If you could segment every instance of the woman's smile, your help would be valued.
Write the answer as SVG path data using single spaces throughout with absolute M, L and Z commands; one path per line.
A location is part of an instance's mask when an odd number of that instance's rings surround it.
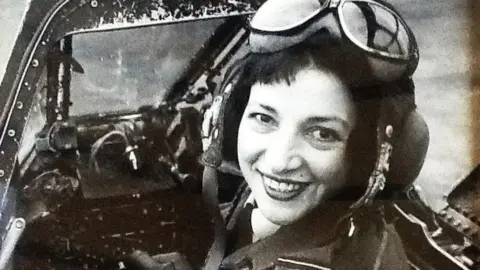
M 281 201 L 287 201 L 294 198 L 299 195 L 307 188 L 310 183 L 301 182 L 269 175 L 258 171 L 262 179 L 265 190 L 268 195 L 273 199 Z
M 338 78 L 332 74 L 318 69 L 304 69 L 299 71 L 292 82 L 279 82 L 271 84 L 256 83 L 252 86 L 249 100 L 240 124 L 238 136 L 238 159 L 241 170 L 250 188 L 261 213 L 272 222 L 279 225 L 289 224 L 299 219 L 315 208 L 330 195 L 345 184 L 345 177 L 349 165 L 345 153 L 347 140 L 355 123 L 355 108 L 348 92 Z

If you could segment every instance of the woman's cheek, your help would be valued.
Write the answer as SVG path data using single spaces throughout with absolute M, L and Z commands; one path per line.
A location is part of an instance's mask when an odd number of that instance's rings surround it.
M 269 134 L 257 132 L 248 120 L 246 122 L 242 122 L 239 129 L 238 140 L 238 146 L 239 162 L 245 162 L 251 164 L 258 158 L 258 155 L 265 149 Z
M 340 148 L 334 150 L 324 151 L 319 152 L 315 157 L 311 156 L 310 158 L 311 162 L 309 165 L 316 180 L 321 182 L 321 183 L 333 188 L 337 188 L 344 185 L 346 172 L 348 170 L 348 166 L 346 161 L 346 157 L 344 149 Z

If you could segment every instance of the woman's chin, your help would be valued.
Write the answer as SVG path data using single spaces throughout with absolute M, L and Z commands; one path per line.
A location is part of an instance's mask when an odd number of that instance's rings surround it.
M 275 224 L 282 226 L 289 225 L 294 223 L 303 216 L 303 214 L 295 213 L 289 213 L 285 211 L 276 211 L 276 213 L 273 213 L 269 211 L 265 216 L 268 220 Z
M 263 194 L 266 196 L 261 200 L 257 200 L 257 204 L 259 209 L 264 216 L 270 221 L 276 224 L 281 226 L 291 224 L 302 218 L 304 216 L 309 212 L 312 205 L 308 205 L 303 202 L 289 200 L 287 201 L 279 201 L 271 198 L 268 194 Z

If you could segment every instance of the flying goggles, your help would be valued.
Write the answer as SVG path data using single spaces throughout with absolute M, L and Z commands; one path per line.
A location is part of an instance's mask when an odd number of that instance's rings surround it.
M 418 47 L 413 33 L 401 16 L 387 3 L 376 0 L 286 0 L 282 1 L 267 1 L 257 12 L 250 24 L 251 32 L 249 39 L 250 51 L 256 53 L 268 53 L 278 51 L 300 43 L 319 33 L 325 33 L 331 38 L 341 40 L 347 40 L 362 50 L 367 53 L 375 77 L 383 81 L 391 81 L 403 77 L 410 77 L 417 67 L 419 59 Z

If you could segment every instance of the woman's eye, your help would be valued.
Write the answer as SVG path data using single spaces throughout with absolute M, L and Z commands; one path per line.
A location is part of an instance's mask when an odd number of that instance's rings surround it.
M 252 114 L 252 116 L 257 122 L 264 124 L 272 124 L 274 121 L 275 120 L 271 117 L 265 114 L 259 113 Z
M 252 126 L 256 131 L 260 133 L 264 133 L 269 132 L 273 130 L 277 127 L 277 123 L 275 119 L 273 117 L 266 114 L 260 113 L 252 113 L 248 115 L 253 124 Z
M 325 128 L 318 128 L 320 129 L 316 129 L 310 132 L 310 136 L 316 141 L 323 142 L 336 142 L 340 140 L 340 135 L 339 137 L 338 133 L 333 130 Z

